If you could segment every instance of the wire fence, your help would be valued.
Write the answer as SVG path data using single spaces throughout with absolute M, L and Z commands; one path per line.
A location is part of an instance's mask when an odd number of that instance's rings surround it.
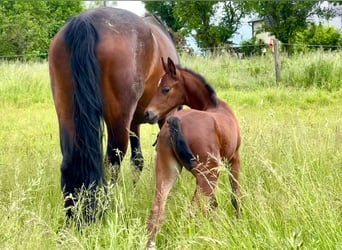
M 298 44 L 286 43 L 282 43 L 280 44 L 285 46 L 289 46 L 310 47 L 319 47 L 338 48 L 342 48 L 342 45 L 328 45 L 310 44 Z M 199 49 L 203 50 L 207 50 L 220 49 L 235 48 L 242 47 L 241 45 L 229 45 L 225 46 L 210 47 L 202 48 Z M 243 45 L 243 47 L 255 47 L 267 46 L 267 44 L 260 44 L 256 45 Z
M 272 45 L 264 43 L 265 44 L 254 44 L 234 45 L 227 45 L 223 46 L 211 47 L 199 48 L 199 50 L 204 51 L 211 51 L 229 49 L 238 49 L 244 47 L 252 47 L 256 48 L 265 47 L 272 47 Z M 305 48 L 303 47 L 312 48 L 325 48 L 338 49 L 342 49 L 342 45 L 338 45 L 320 44 L 308 44 L 290 43 L 281 43 L 281 46 L 287 46 L 298 47 Z M 185 46 L 185 48 L 189 48 L 189 46 Z
M 247 44 L 242 46 L 240 45 L 236 46 L 230 45 L 214 47 L 199 48 L 196 50 L 189 46 L 185 46 L 178 48 L 178 52 L 184 53 L 195 54 L 201 54 L 205 55 L 210 52 L 216 53 L 220 53 L 225 52 L 231 54 L 240 52 L 242 47 L 249 48 L 261 49 L 266 47 L 273 48 L 268 44 Z M 4 61 L 11 60 L 25 60 L 30 61 L 28 60 L 35 59 L 46 60 L 48 57 L 48 53 L 27 53 L 20 55 L 16 55 L 10 54 L 8 55 L 4 54 L 0 54 L 0 60 Z M 295 48 L 297 47 L 304 48 L 316 48 L 316 49 L 320 48 L 325 49 L 338 50 L 342 49 L 342 45 L 338 45 L 316 44 L 310 44 L 288 43 L 281 43 L 281 46 L 291 46 Z
M 32 58 L 41 58 L 46 57 L 47 59 L 48 53 L 28 53 L 26 54 L 27 53 L 20 55 L 1 55 L 0 53 L 0 59 L 15 59 Z
M 264 55 L 268 53 L 274 53 L 274 44 L 272 43 L 269 44 L 265 43 L 261 43 L 257 44 L 252 44 L 234 45 L 228 44 L 223 46 L 202 48 L 194 49 L 187 46 L 182 47 L 178 49 L 179 53 L 185 53 L 193 55 L 210 56 L 228 55 L 233 57 L 240 58 L 247 58 L 251 56 Z M 280 47 L 278 52 L 287 54 L 300 53 L 304 53 L 317 50 L 332 51 L 338 51 L 342 49 L 342 45 L 316 44 L 285 43 L 280 43 L 279 45 Z

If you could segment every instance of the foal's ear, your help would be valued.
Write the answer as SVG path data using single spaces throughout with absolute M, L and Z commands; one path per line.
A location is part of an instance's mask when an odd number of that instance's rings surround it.
M 168 57 L 168 72 L 171 73 L 171 76 L 176 77 L 176 68 L 174 63 L 171 58 Z
M 162 65 L 165 72 L 166 73 L 168 73 L 168 69 L 163 57 L 161 57 Z

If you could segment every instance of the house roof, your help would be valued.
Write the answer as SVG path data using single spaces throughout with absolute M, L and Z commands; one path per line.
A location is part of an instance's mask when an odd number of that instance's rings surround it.
M 247 22 L 249 23 L 254 24 L 252 23 L 263 21 L 266 25 L 271 26 L 275 24 L 273 17 L 269 16 L 265 17 L 256 17 L 252 19 L 249 21 Z
M 255 17 L 249 21 L 248 22 L 248 23 L 252 23 L 262 21 L 264 21 L 264 18 L 259 17 Z

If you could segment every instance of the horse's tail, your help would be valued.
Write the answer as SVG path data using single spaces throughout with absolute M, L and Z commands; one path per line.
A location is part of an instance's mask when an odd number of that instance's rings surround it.
M 64 35 L 64 39 L 70 51 L 70 64 L 72 73 L 73 87 L 73 116 L 75 132 L 75 138 L 72 156 L 72 169 L 69 170 L 75 178 L 74 188 L 79 188 L 83 185 L 87 188 L 94 188 L 100 183 L 104 181 L 104 177 L 102 165 L 103 163 L 103 151 L 102 146 L 103 126 L 102 122 L 103 112 L 102 94 L 100 88 L 100 70 L 98 61 L 96 55 L 96 49 L 99 39 L 99 35 L 91 18 L 84 15 L 80 15 L 72 19 L 66 27 Z
M 169 127 L 171 142 L 173 150 L 178 160 L 190 171 L 191 171 L 195 164 L 195 158 L 185 138 L 180 125 L 180 119 L 176 117 L 172 116 L 167 119 L 167 122 L 169 126 Z

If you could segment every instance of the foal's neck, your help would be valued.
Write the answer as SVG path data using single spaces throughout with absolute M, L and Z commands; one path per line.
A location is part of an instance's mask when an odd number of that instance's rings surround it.
M 185 87 L 186 93 L 186 105 L 193 109 L 202 110 L 206 110 L 208 109 L 217 107 L 216 96 L 211 96 L 216 94 L 214 93 L 216 92 L 210 92 L 207 87 L 201 80 L 186 73 L 184 76 Z

